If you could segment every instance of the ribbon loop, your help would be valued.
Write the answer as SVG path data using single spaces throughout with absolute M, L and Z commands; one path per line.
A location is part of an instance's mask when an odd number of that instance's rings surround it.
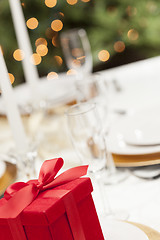
M 59 175 L 59 176 L 55 178 L 55 177 L 60 169 L 62 168 L 63 164 L 63 159 L 61 158 L 55 158 L 57 159 L 46 160 L 42 165 L 41 170 L 40 168 L 39 178 L 34 180 L 31 180 L 26 183 L 22 182 L 15 183 L 9 186 L 6 191 L 5 190 L 4 196 L 7 201 L 4 205 L 0 207 L 0 217 L 15 218 L 30 204 L 31 204 L 41 191 L 42 191 L 62 185 L 74 180 L 82 176 L 86 175 L 88 166 L 83 166 L 72 168 Z M 19 204 L 16 203 L 18 202 Z

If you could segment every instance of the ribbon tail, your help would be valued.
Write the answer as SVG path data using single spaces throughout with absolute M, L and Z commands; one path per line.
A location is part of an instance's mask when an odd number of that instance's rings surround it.
M 10 217 L 7 221 L 10 229 L 10 231 L 12 235 L 13 240 L 25 240 L 27 239 L 26 236 L 24 229 L 21 222 L 20 216 L 17 216 L 17 217 L 13 219 L 11 218 Z
M 62 185 L 79 178 L 87 174 L 88 165 L 83 165 L 85 166 L 80 166 L 72 168 L 64 172 L 54 179 L 54 181 L 48 184 L 43 187 L 43 190 L 59 186 L 60 185 Z
M 15 218 L 35 199 L 39 192 L 39 190 L 33 185 L 31 184 L 26 186 L 19 191 L 15 193 L 13 197 L 8 200 L 5 204 L 0 207 L 0 214 L 1 218 Z

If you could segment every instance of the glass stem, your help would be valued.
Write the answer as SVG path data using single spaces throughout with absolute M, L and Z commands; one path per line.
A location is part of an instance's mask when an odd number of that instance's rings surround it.
M 109 145 L 108 147 L 109 144 L 107 140 L 107 139 L 108 138 L 103 136 L 105 145 L 105 150 L 104 148 L 106 155 L 105 153 L 106 162 L 106 166 L 108 170 L 110 175 L 115 174 L 117 172 L 114 162 L 111 152 L 107 149 L 109 149 Z
M 114 215 L 114 214 L 111 208 L 110 204 L 108 200 L 108 196 L 107 198 L 104 190 L 104 185 L 100 175 L 101 174 L 97 172 L 95 173 L 90 173 L 90 176 L 92 180 L 95 194 L 97 199 L 97 207 L 96 205 L 98 212 L 98 214 L 102 216 L 107 216 Z M 95 198 L 95 202 L 96 204 L 96 200 Z M 99 209 L 98 207 L 99 205 Z

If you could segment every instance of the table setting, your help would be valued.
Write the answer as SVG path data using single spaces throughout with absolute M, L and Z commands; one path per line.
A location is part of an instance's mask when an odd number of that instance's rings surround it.
M 59 36 L 68 69 L 72 69 L 72 75 L 68 75 L 64 72 L 59 74 L 57 79 L 47 80 L 47 77 L 39 77 L 37 67 L 29 61 L 32 51 L 30 40 L 27 32 L 20 0 L 9 1 L 17 39 L 19 46 L 24 52 L 26 56 L 22 62 L 26 82 L 13 88 L 10 82 L 4 56 L 0 50 L 0 88 L 2 93 L 0 97 L 0 216 L 0 233 L 2 240 L 51 239 L 61 240 L 65 239 L 86 240 L 96 239 L 115 240 L 160 240 L 160 193 L 159 189 L 160 181 L 160 121 L 159 68 L 160 56 L 93 73 L 92 72 L 93 67 L 91 49 L 85 29 L 70 29 Z

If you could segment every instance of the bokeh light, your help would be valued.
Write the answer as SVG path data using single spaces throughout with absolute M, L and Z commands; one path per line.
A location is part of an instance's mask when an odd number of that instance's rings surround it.
M 34 65 L 39 65 L 41 63 L 42 59 L 40 55 L 36 53 L 34 53 L 33 55 L 32 53 L 31 59 L 31 63 Z
M 52 42 L 53 46 L 58 47 L 58 39 L 56 34 L 54 37 L 53 35 Z
M 129 6 L 126 8 L 126 11 L 127 15 L 131 17 L 131 16 L 135 16 L 137 13 L 137 9 L 135 7 Z
M 47 46 L 47 42 L 45 38 L 39 38 L 35 41 L 35 45 L 37 48 L 37 46 L 42 44 Z
M 61 20 L 57 19 L 53 21 L 52 20 L 51 26 L 52 30 L 56 31 L 57 32 L 62 30 L 63 26 L 63 24 Z
M 15 80 L 15 78 L 13 74 L 9 73 L 8 73 L 11 84 L 13 84 Z
M 49 74 L 48 72 L 47 78 L 48 80 L 57 79 L 58 78 L 58 74 L 55 72 L 50 72 Z
M 44 56 L 47 55 L 48 51 L 48 49 L 46 45 L 42 44 L 41 44 L 37 46 L 36 51 L 40 56 Z
M 77 71 L 73 69 L 69 69 L 67 72 L 67 75 L 76 75 L 77 73 Z
M 139 33 L 134 29 L 130 29 L 127 34 L 128 38 L 133 41 L 137 40 L 139 37 Z
M 89 2 L 91 0 L 80 0 L 83 2 Z
M 23 60 L 25 55 L 23 51 L 24 50 L 18 49 L 16 49 L 13 53 L 13 58 L 17 61 L 22 61 Z
M 57 2 L 57 0 L 45 0 L 45 5 L 50 8 L 52 8 L 56 6 Z
M 63 12 L 59 12 L 59 14 L 63 17 L 64 17 L 64 13 Z
M 38 23 L 39 24 L 37 19 L 33 17 L 29 19 L 28 19 L 26 23 L 26 24 L 28 28 L 33 30 L 34 29 L 38 27 Z
M 72 55 L 75 57 L 79 57 L 84 55 L 84 53 L 83 49 L 79 48 L 73 48 L 72 51 Z M 67 40 L 68 42 L 68 39 Z
M 123 41 L 118 41 L 117 42 L 116 41 L 114 45 L 114 49 L 116 52 L 120 52 L 119 53 L 124 51 L 125 49 L 125 45 Z
M 78 1 L 79 0 L 66 0 L 69 5 L 75 5 Z
M 59 66 L 61 66 L 63 62 L 62 58 L 59 56 L 54 56 L 54 58 Z
M 0 46 L 0 50 L 3 56 L 4 53 L 1 45 Z
M 105 62 L 109 60 L 110 56 L 109 52 L 106 50 L 102 50 L 98 53 L 98 57 L 100 61 Z

